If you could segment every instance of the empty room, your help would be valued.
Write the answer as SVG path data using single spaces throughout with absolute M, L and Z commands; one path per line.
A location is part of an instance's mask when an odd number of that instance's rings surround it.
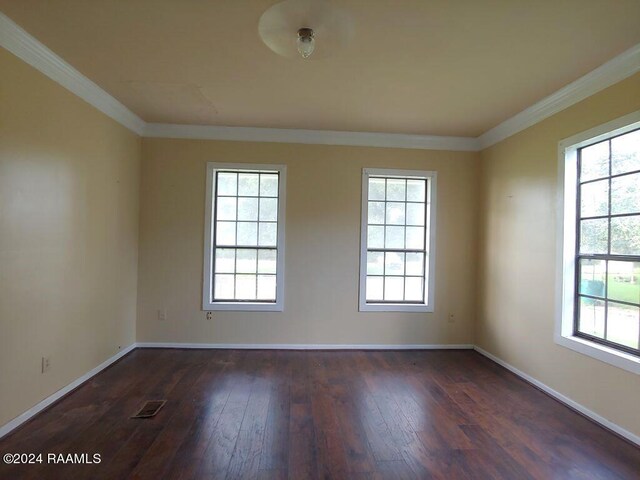
M 640 479 L 640 0 L 0 0 L 0 479 L 375 479 L 618 479 Z

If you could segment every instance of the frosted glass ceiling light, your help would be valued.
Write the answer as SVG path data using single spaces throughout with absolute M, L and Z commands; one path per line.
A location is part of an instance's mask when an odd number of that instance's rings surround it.
M 315 42 L 313 29 L 309 28 L 300 28 L 297 33 L 298 36 L 297 41 L 297 49 L 301 56 L 305 59 L 309 57 L 313 52 L 315 48 Z
M 258 24 L 258 31 L 262 40 L 268 48 L 279 55 L 293 59 L 315 60 L 334 55 L 346 47 L 354 34 L 353 22 L 350 15 L 345 11 L 334 6 L 329 0 L 284 0 L 269 7 L 262 15 Z

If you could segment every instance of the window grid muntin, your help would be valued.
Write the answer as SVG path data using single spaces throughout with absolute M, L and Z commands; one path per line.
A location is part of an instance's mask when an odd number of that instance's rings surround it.
M 365 264 L 365 304 L 372 305 L 424 305 L 427 282 L 426 278 L 428 257 L 427 253 L 428 211 L 429 178 L 421 177 L 386 175 L 368 175 L 367 180 L 367 192 L 369 192 L 372 179 L 380 179 L 385 181 L 384 193 L 384 199 L 370 199 L 368 193 L 366 198 L 367 206 L 366 258 L 368 263 L 368 253 L 373 252 L 383 252 L 383 275 L 369 275 L 367 266 Z M 386 277 L 393 278 L 403 278 L 403 300 L 385 300 L 386 282 Z M 386 253 L 403 253 L 405 257 L 402 275 L 386 274 Z M 404 228 L 404 248 L 386 248 L 386 235 L 388 226 L 395 226 Z M 387 222 L 387 203 L 400 203 L 404 203 L 404 224 L 391 224 Z M 422 275 L 406 275 L 406 253 L 422 253 Z M 422 249 L 407 249 L 407 227 L 419 227 L 423 229 Z M 423 225 L 407 224 L 407 204 L 420 204 L 424 206 L 423 219 Z M 406 278 L 421 278 L 421 300 L 406 300 Z M 392 199 L 388 199 L 388 179 L 404 180 L 404 200 Z M 384 224 L 369 223 L 369 206 L 370 202 L 384 203 Z M 367 284 L 370 277 L 382 277 L 382 299 L 369 299 Z M 422 182 L 424 186 L 424 194 L 423 201 L 408 200 L 408 180 Z M 383 247 L 369 248 L 369 229 L 372 225 L 382 227 L 383 235 L 382 243 Z
M 211 285 L 210 297 L 212 302 L 239 303 L 271 303 L 276 304 L 278 299 L 277 277 L 278 273 L 277 267 L 279 254 L 278 249 L 279 208 L 280 198 L 280 184 L 281 180 L 279 171 L 271 171 L 232 169 L 217 169 L 215 171 L 213 190 L 212 254 Z M 236 198 L 235 225 L 235 245 L 218 244 L 217 234 L 218 222 L 217 218 L 218 212 L 218 198 Z M 237 273 L 237 251 L 243 249 L 256 250 L 256 274 Z M 256 299 L 237 299 L 237 275 L 254 275 L 256 280 Z M 238 220 L 239 198 L 258 198 L 257 220 L 255 222 Z M 233 298 L 215 298 L 215 283 L 216 275 L 234 275 L 233 288 L 234 293 Z M 234 249 L 234 273 L 220 273 L 216 272 L 217 249 Z M 257 223 L 256 245 L 238 245 L 238 223 Z M 268 251 L 275 251 L 276 255 L 275 263 L 277 272 L 273 274 L 258 274 L 259 250 Z M 258 299 L 258 276 L 272 276 L 276 278 L 275 295 L 274 299 Z M 258 174 L 258 195 L 240 195 L 239 183 L 241 174 Z M 231 173 L 236 174 L 236 195 L 218 195 L 219 173 Z M 260 198 L 276 199 L 276 221 L 260 221 Z M 260 223 L 276 224 L 276 235 L 275 246 L 260 246 Z M 262 175 L 277 176 L 276 196 L 262 196 Z M 226 219 L 219 222 L 232 222 Z
M 620 177 L 640 173 L 638 169 L 627 172 L 613 174 L 612 158 L 613 159 L 611 142 L 616 138 L 636 132 L 640 129 L 636 129 L 586 145 L 578 149 L 577 154 L 576 222 L 575 269 L 575 282 L 573 335 L 629 353 L 640 356 L 640 330 L 638 341 L 638 348 L 630 347 L 607 339 L 608 333 L 609 303 L 625 305 L 638 308 L 640 313 L 640 302 L 638 303 L 609 299 L 609 261 L 640 262 L 640 255 L 611 254 L 611 219 L 623 217 L 640 217 L 640 211 L 622 214 L 611 214 L 612 204 L 612 180 Z M 607 254 L 580 254 L 582 220 L 607 219 Z M 582 217 L 581 200 L 582 185 L 598 182 L 606 179 L 608 183 L 607 215 L 603 215 L 587 217 Z M 582 151 L 590 147 L 607 142 L 608 152 L 607 164 L 608 176 L 592 178 L 581 182 L 582 170 Z M 604 297 L 600 297 L 581 293 L 581 260 L 605 260 L 604 284 Z M 603 338 L 580 331 L 580 317 L 581 297 L 604 302 L 604 315 Z

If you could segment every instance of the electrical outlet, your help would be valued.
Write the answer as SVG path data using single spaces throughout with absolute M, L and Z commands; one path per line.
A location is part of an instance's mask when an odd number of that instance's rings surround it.
M 42 357 L 41 362 L 41 373 L 43 373 L 43 374 L 49 371 L 51 366 L 51 364 L 50 357 Z
M 210 311 L 206 313 L 206 319 L 208 320 L 212 320 L 213 318 L 213 312 Z
M 161 321 L 165 321 L 167 317 L 166 313 L 166 309 L 160 309 L 162 310 L 158 310 L 157 315 L 158 313 L 158 320 Z
M 455 321 L 454 314 L 452 313 L 450 313 L 448 319 L 448 323 L 454 323 Z

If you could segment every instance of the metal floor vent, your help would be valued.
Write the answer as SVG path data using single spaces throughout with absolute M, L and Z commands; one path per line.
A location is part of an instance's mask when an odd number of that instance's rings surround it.
M 139 411 L 130 418 L 149 418 L 154 417 L 163 406 L 166 402 L 166 400 L 155 400 L 151 401 L 147 401 Z

